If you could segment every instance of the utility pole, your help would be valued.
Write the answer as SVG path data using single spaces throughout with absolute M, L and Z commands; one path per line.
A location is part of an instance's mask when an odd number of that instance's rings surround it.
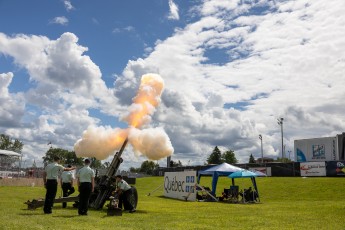
M 168 156 L 167 159 L 167 168 L 170 168 L 171 156 Z
M 284 161 L 284 149 L 283 134 L 283 122 L 284 118 L 280 118 L 278 119 L 277 119 L 279 126 L 280 124 L 281 130 L 281 147 L 282 157 L 282 161 Z
M 259 134 L 259 138 L 261 142 L 261 163 L 263 163 L 263 147 L 262 136 L 263 135 Z

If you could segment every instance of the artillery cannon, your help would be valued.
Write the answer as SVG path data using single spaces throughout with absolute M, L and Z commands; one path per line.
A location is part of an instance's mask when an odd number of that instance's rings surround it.
M 91 195 L 89 202 L 90 207 L 98 210 L 102 208 L 107 200 L 111 197 L 112 193 L 115 189 L 115 175 L 120 166 L 123 161 L 121 156 L 127 144 L 128 140 L 127 138 L 123 144 L 120 150 L 115 155 L 105 175 L 101 176 L 96 175 L 94 192 Z M 74 207 L 77 207 L 79 199 L 78 195 L 73 197 L 62 197 L 54 199 L 54 203 L 71 202 L 75 201 Z M 35 209 L 44 205 L 44 199 L 34 199 L 31 201 L 24 202 L 28 205 L 28 209 Z M 135 209 L 137 206 L 138 198 L 138 194 L 136 188 L 132 185 L 132 193 L 130 197 L 129 196 L 129 201 Z
M 90 207 L 97 209 L 101 209 L 103 206 L 106 200 L 110 199 L 108 198 L 112 195 L 111 193 L 115 190 L 114 183 L 114 176 L 123 160 L 121 156 L 127 144 L 128 140 L 129 139 L 126 139 L 123 144 L 120 150 L 115 155 L 105 175 L 101 177 L 96 179 L 96 182 L 95 191 L 90 199 Z M 133 207 L 136 208 L 138 199 L 137 189 L 133 186 L 132 187 L 132 192 L 131 196 L 129 200 Z

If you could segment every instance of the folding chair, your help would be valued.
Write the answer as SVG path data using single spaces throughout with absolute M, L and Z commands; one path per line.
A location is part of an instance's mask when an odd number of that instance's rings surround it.
M 229 198 L 231 202 L 237 203 L 238 202 L 239 190 L 239 186 L 238 186 L 232 185 L 234 186 L 230 186 L 229 194 Z

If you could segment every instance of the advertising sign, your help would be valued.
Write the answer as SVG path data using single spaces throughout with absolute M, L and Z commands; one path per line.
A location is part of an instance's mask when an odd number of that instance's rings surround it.
M 295 158 L 299 162 L 311 162 L 320 161 L 318 162 L 327 161 L 331 161 L 338 160 L 336 137 L 324 137 L 322 138 L 305 139 L 299 140 L 295 140 L 294 142 L 294 146 Z
M 196 192 L 195 185 L 197 181 L 196 171 L 186 171 L 182 172 L 165 172 L 164 177 L 164 196 L 167 197 L 183 200 L 194 201 L 196 200 Z
M 345 161 L 330 161 L 325 163 L 327 164 L 326 168 L 327 176 L 345 176 Z
M 304 163 L 300 163 L 300 170 L 301 176 L 307 176 L 305 177 L 312 176 L 326 176 L 326 167 L 325 162 L 302 162 Z

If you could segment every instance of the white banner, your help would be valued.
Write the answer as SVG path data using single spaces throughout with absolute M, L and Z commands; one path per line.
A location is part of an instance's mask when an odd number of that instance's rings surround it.
M 186 171 L 182 172 L 165 172 L 164 177 L 164 196 L 167 197 L 183 200 L 194 201 L 196 200 L 196 194 L 195 185 L 197 181 L 196 171 Z
M 249 168 L 249 170 L 253 170 L 261 172 L 267 175 L 268 176 L 272 176 L 271 169 L 271 167 L 251 167 L 253 168 Z
M 300 164 L 300 168 L 301 176 L 326 176 L 326 171 L 325 162 L 301 162 Z

